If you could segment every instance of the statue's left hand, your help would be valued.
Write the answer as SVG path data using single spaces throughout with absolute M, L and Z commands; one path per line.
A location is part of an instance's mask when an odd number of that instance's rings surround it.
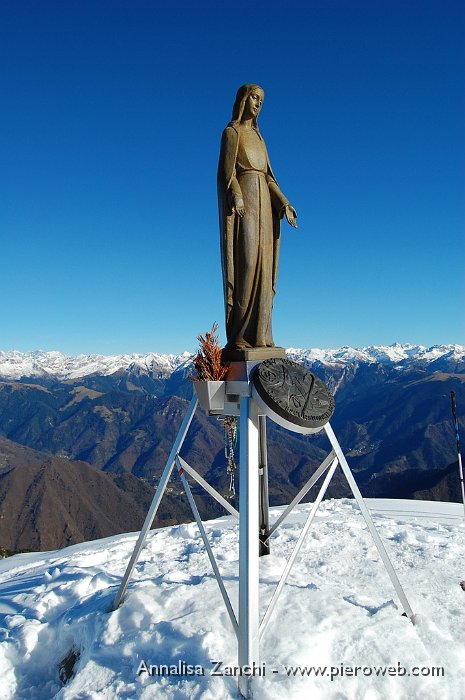
M 297 217 L 297 213 L 295 209 L 290 205 L 286 205 L 285 210 L 285 215 L 288 222 L 292 227 L 297 228 L 297 223 L 296 221 Z

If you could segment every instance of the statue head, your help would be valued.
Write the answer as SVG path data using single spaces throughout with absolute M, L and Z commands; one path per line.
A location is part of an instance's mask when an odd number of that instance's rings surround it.
M 232 113 L 232 123 L 236 123 L 241 122 L 247 100 L 254 91 L 259 90 L 264 94 L 263 88 L 256 84 L 245 84 L 238 89 Z M 256 116 L 253 119 L 253 125 L 258 131 L 258 126 Z

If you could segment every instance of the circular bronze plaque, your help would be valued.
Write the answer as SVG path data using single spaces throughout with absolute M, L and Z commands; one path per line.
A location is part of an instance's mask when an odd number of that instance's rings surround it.
M 252 376 L 254 398 L 261 407 L 265 408 L 266 414 L 276 422 L 291 430 L 303 433 L 309 433 L 316 432 L 328 422 L 335 408 L 334 399 L 325 384 L 311 372 L 300 365 L 287 359 L 273 358 L 261 362 L 255 369 Z

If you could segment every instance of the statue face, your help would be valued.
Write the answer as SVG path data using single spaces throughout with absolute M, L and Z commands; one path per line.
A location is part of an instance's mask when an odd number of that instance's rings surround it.
M 246 101 L 243 114 L 243 119 L 257 118 L 259 113 L 261 109 L 264 98 L 264 92 L 261 88 L 257 88 L 251 92 Z

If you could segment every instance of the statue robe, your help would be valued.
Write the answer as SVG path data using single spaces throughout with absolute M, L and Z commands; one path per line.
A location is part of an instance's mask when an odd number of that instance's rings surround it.
M 276 291 L 280 240 L 280 222 L 288 201 L 280 190 L 270 166 L 265 144 L 257 129 L 246 129 L 232 122 L 223 132 L 218 170 L 218 193 L 222 264 L 226 321 L 227 349 L 235 349 L 274 346 L 272 335 L 271 316 L 274 296 Z M 241 218 L 235 211 L 234 203 L 239 197 L 244 200 L 245 214 Z

